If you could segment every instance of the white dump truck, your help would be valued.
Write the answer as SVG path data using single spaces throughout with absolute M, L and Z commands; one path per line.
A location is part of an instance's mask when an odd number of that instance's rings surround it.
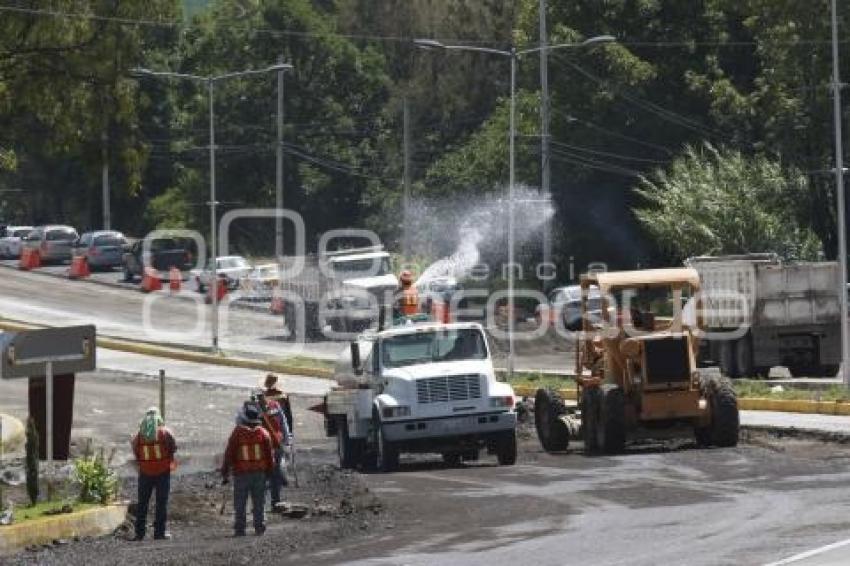
M 335 377 L 340 385 L 326 396 L 323 406 L 328 436 L 337 436 L 340 467 L 345 468 L 362 467 L 390 471 L 398 466 L 399 454 L 404 452 L 439 453 L 450 466 L 465 460 L 476 460 L 482 448 L 495 455 L 500 465 L 513 465 L 517 454 L 515 398 L 511 385 L 497 381 L 485 332 L 478 323 L 441 324 L 432 322 L 408 323 L 384 330 L 364 332 L 339 358 Z
M 731 377 L 766 376 L 773 366 L 786 366 L 793 376 L 834 376 L 838 373 L 841 355 L 840 338 L 840 274 L 837 262 L 808 262 L 784 263 L 775 254 L 749 254 L 734 256 L 702 256 L 688 259 L 685 264 L 696 269 L 700 276 L 703 296 L 701 312 L 707 339 L 701 341 L 701 365 L 719 365 L 723 373 Z

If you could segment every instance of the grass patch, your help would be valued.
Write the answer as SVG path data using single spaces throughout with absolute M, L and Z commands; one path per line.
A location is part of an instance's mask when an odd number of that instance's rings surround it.
M 273 359 L 271 363 L 278 365 L 282 365 L 301 368 L 322 369 L 333 370 L 335 366 L 335 362 L 334 361 L 304 356 L 292 356 L 292 357 Z
M 850 402 L 850 392 L 841 385 L 831 385 L 826 388 L 813 389 L 791 388 L 782 385 L 782 390 L 776 390 L 770 385 L 758 380 L 741 379 L 733 381 L 733 386 L 739 398 L 757 398 L 789 400 L 825 401 L 830 402 L 841 401 Z M 505 381 L 516 387 L 563 389 L 575 389 L 575 382 L 572 378 L 536 372 L 515 372 L 513 378 Z M 504 379 L 506 375 L 500 372 L 500 379 Z
M 549 374 L 538 372 L 514 372 L 512 379 L 506 379 L 506 373 L 499 372 L 499 377 L 509 383 L 514 387 L 521 386 L 535 388 L 550 388 L 554 389 L 571 388 L 575 388 L 575 383 L 574 379 L 558 375 Z
M 760 398 L 794 400 L 823 401 L 850 401 L 850 392 L 841 385 L 831 385 L 827 388 L 813 389 L 794 389 L 782 386 L 783 390 L 779 391 L 761 381 L 742 379 L 734 381 L 733 386 L 739 398 Z
M 79 502 L 70 503 L 66 501 L 54 501 L 50 502 L 41 502 L 33 506 L 16 506 L 14 512 L 14 524 L 40 519 L 52 516 L 60 516 L 63 514 L 51 515 L 50 512 L 61 510 L 66 505 L 70 505 L 73 511 L 76 512 L 98 507 L 99 505 L 91 503 L 77 503 Z

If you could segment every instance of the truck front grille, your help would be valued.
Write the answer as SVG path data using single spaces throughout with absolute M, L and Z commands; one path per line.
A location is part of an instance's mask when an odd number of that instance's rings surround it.
M 475 399 L 481 398 L 481 384 L 479 375 L 459 375 L 428 378 L 417 380 L 417 400 L 419 404 L 424 404 Z

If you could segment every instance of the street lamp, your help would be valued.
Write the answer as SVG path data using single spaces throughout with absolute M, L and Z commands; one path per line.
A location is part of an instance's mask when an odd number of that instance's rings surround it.
M 601 43 L 607 43 L 616 41 L 615 37 L 608 35 L 599 35 L 577 43 L 564 43 L 520 50 L 513 47 L 507 50 L 476 46 L 464 45 L 447 45 L 435 39 L 421 39 L 413 40 L 416 46 L 425 49 L 437 49 L 458 51 L 477 52 L 510 58 L 510 102 L 509 159 L 508 214 L 508 261 L 509 265 L 508 282 L 508 378 L 513 377 L 514 367 L 514 271 L 515 247 L 514 224 L 515 164 L 515 141 L 516 73 L 517 61 L 520 56 L 546 51 L 570 48 L 579 48 Z
M 261 69 L 251 69 L 217 75 L 204 76 L 166 71 L 158 71 L 142 68 L 133 69 L 134 74 L 147 76 L 186 79 L 206 83 L 208 89 L 210 157 L 210 205 L 211 274 L 211 283 L 210 287 L 212 310 L 212 341 L 211 348 L 213 352 L 218 352 L 219 333 L 218 322 L 218 276 L 216 267 L 217 247 L 217 228 L 215 168 L 215 139 L 214 116 L 214 83 L 225 79 L 276 72 L 282 74 L 283 71 L 293 69 L 292 65 L 284 63 L 280 63 Z

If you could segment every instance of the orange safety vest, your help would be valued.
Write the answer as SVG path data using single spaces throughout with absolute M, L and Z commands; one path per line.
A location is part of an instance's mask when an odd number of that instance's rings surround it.
M 260 471 L 265 471 L 270 468 L 272 463 L 268 461 L 266 447 L 269 442 L 269 434 L 262 426 L 258 426 L 252 429 L 244 426 L 238 426 L 236 433 L 236 442 L 235 461 L 233 464 L 233 469 L 236 474 Z
M 400 310 L 402 314 L 407 316 L 419 314 L 419 299 L 417 290 L 412 285 L 403 289 L 400 301 Z
M 165 434 L 162 429 L 158 429 L 155 441 L 146 441 L 140 434 L 138 441 L 137 459 L 139 464 L 139 469 L 140 473 L 150 476 L 157 476 L 174 470 L 175 464 L 171 454 L 168 453 L 165 441 Z

